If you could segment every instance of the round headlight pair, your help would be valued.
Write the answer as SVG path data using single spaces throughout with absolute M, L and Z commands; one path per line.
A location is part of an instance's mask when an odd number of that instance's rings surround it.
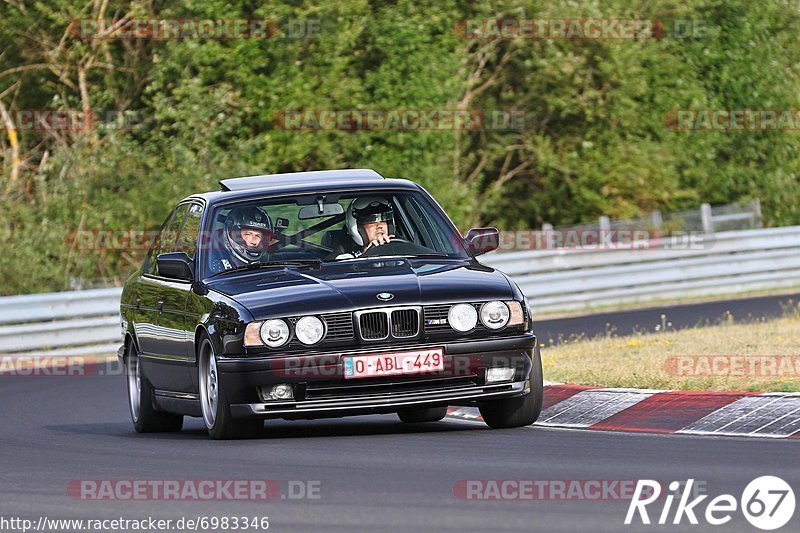
M 290 337 L 290 330 L 286 321 L 279 319 L 272 319 L 264 322 L 261 327 L 260 332 L 261 338 L 265 345 L 274 348 L 282 346 L 288 342 Z M 315 344 L 321 340 L 324 334 L 324 324 L 320 319 L 314 316 L 306 316 L 299 319 L 295 325 L 295 337 L 304 344 L 309 345 Z
M 448 321 L 452 328 L 460 332 L 466 332 L 474 329 L 478 322 L 479 315 L 474 306 L 467 304 L 456 304 L 450 308 L 448 315 Z M 491 301 L 482 305 L 480 309 L 480 319 L 482 324 L 489 329 L 499 329 L 505 326 L 509 322 L 510 314 L 508 307 L 505 303 L 498 301 Z

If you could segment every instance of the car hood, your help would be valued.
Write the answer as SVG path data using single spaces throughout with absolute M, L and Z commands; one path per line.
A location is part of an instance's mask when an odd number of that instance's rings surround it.
M 513 294 L 508 279 L 501 272 L 472 260 L 383 259 L 377 258 L 324 264 L 318 268 L 308 267 L 289 267 L 225 275 L 207 282 L 209 288 L 232 298 L 249 310 L 256 319 L 280 316 L 331 312 L 390 306 L 482 301 L 496 299 L 511 299 Z M 382 301 L 377 298 L 378 293 L 391 293 L 392 300 Z

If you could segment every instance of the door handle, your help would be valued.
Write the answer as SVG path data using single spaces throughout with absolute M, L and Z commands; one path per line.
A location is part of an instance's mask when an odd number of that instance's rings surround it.
M 162 301 L 158 301 L 157 304 L 157 308 L 159 313 L 161 313 L 163 312 L 163 308 L 164 302 Z
M 137 298 L 135 301 L 135 308 L 138 309 L 141 307 L 141 298 Z

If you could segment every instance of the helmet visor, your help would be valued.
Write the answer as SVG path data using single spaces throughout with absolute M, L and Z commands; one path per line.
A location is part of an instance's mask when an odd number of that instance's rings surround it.
M 390 211 L 376 213 L 364 214 L 357 217 L 357 220 L 362 224 L 382 222 L 392 223 L 394 220 L 393 213 Z

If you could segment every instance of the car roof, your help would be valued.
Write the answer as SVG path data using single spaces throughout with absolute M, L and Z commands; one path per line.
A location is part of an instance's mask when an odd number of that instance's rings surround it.
M 331 170 L 262 175 L 220 180 L 221 190 L 191 195 L 184 200 L 199 198 L 205 200 L 209 205 L 272 195 L 278 196 L 282 195 L 350 191 L 358 191 L 392 189 L 419 190 L 420 186 L 410 180 L 385 178 L 372 169 L 348 169 L 346 170 Z

